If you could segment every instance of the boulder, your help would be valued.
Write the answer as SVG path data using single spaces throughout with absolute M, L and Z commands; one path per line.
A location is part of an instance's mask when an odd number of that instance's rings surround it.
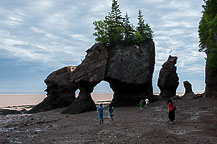
M 30 110 L 29 109 L 28 113 L 32 113 L 46 111 L 51 110 L 57 108 L 66 107 L 70 105 L 75 99 L 75 92 L 79 86 L 74 83 L 73 84 L 70 80 L 71 73 L 77 68 L 73 66 L 67 66 L 51 73 L 45 80 L 46 86 L 47 84 L 47 88 L 45 91 L 47 92 L 47 96 L 42 102 L 35 106 Z
M 183 83 L 185 90 L 184 96 L 185 95 L 191 93 L 193 93 L 192 88 L 192 86 L 190 82 L 186 81 L 183 82 Z
M 182 95 L 182 99 L 192 99 L 196 98 L 196 96 L 192 90 L 192 86 L 190 82 L 186 81 L 183 82 L 183 83 L 185 90 L 185 92 L 183 96 Z
M 176 95 L 176 90 L 179 84 L 179 80 L 178 76 L 176 72 L 176 67 L 175 65 L 177 61 L 177 57 L 176 56 L 172 56 L 170 55 L 167 61 L 163 64 L 159 74 L 158 82 L 158 86 L 160 89 L 161 90 L 160 95 L 163 98 L 168 98 L 172 97 Z

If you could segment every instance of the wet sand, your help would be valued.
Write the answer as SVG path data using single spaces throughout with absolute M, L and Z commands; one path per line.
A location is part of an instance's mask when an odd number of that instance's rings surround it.
M 28 108 L 33 106 L 41 102 L 46 96 L 46 94 L 0 94 L 0 108 L 4 108 L 20 110 L 24 108 Z M 91 94 L 92 98 L 96 104 L 102 103 L 104 104 L 108 103 L 112 100 L 113 94 L 111 93 L 104 93 L 100 94 Z
M 10 106 L 10 107 L 14 106 L 31 105 L 35 105 L 41 102 L 46 96 L 45 94 L 0 94 L 0 107 L 6 107 Z
M 160 101 L 150 104 L 147 108 L 142 111 L 137 107 L 116 107 L 115 110 L 114 122 L 112 124 L 107 117 L 107 113 L 105 111 L 105 119 L 103 125 L 99 125 L 99 122 L 97 118 L 97 112 L 93 111 L 75 115 L 59 114 L 64 109 L 60 109 L 34 114 L 28 114 L 0 116 L 0 144 L 17 143 L 27 144 L 31 143 L 36 144 L 100 144 L 113 144 L 111 143 L 120 144 L 165 144 L 163 143 L 172 144 L 217 144 L 217 98 L 200 98 L 192 100 L 180 100 L 174 101 L 177 107 L 175 123 L 171 124 L 168 120 L 167 106 L 166 101 Z

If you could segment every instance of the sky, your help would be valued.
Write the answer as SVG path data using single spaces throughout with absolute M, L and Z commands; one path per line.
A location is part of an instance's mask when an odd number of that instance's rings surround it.
M 46 87 L 44 80 L 50 73 L 65 66 L 71 65 L 75 66 L 79 65 L 86 55 L 85 51 L 95 43 L 94 30 L 93 22 L 103 19 L 110 12 L 112 0 L 56 0 L 0 0 L 0 93 L 33 92 L 43 92 Z M 141 9 L 145 23 L 149 24 L 154 32 L 154 38 L 156 53 L 156 57 L 155 70 L 153 76 L 153 88 L 154 92 L 159 92 L 157 85 L 158 75 L 163 63 L 167 60 L 170 55 L 178 57 L 177 64 L 177 71 L 179 78 L 179 86 L 176 92 L 184 92 L 183 81 L 188 80 L 192 85 L 193 91 L 198 92 L 203 92 L 205 88 L 205 78 L 204 74 L 205 64 L 205 53 L 198 52 L 199 46 L 198 29 L 198 25 L 202 15 L 202 8 L 203 0 L 118 0 L 123 16 L 127 12 L 130 18 L 131 23 L 135 26 L 137 25 L 138 10 Z M 108 93 L 112 92 L 107 82 L 100 82 L 93 91 L 96 93 Z

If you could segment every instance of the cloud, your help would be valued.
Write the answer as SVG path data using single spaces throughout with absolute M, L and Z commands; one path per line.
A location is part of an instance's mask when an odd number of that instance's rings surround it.
M 21 0 L 16 1 L 0 1 L 0 39 L 0 58 L 13 59 L 15 63 L 30 63 L 33 65 L 37 64 L 41 67 L 45 68 L 49 67 L 55 69 L 68 65 L 78 65 L 85 56 L 85 51 L 94 44 L 94 38 L 92 34 L 94 31 L 93 21 L 100 20 L 104 18 L 110 10 L 112 0 L 94 0 L 90 1 L 82 0 L 78 1 L 66 0 L 39 0 L 35 1 Z M 201 16 L 202 6 L 202 1 L 194 0 L 168 0 L 149 0 L 143 1 L 137 0 L 133 1 L 127 0 L 119 0 L 120 7 L 124 16 L 126 11 L 130 17 L 130 20 L 136 27 L 137 23 L 138 10 L 141 9 L 143 13 L 145 21 L 150 25 L 154 32 L 154 39 L 156 46 L 156 55 L 155 76 L 157 76 L 162 65 L 167 59 L 169 55 L 173 55 L 178 56 L 178 60 L 177 65 L 179 73 L 183 74 L 192 73 L 190 74 L 204 75 L 204 71 L 203 71 L 205 63 L 204 59 L 205 55 L 198 52 L 198 46 L 199 42 L 198 35 L 198 24 Z

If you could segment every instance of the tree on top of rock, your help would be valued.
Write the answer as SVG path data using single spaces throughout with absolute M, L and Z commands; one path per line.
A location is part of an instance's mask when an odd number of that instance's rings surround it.
M 123 24 L 123 19 L 121 15 L 121 10 L 119 8 L 119 4 L 118 6 L 117 0 L 113 0 L 112 4 L 111 13 L 110 11 L 107 17 L 106 15 L 104 22 L 106 23 L 108 32 L 109 42 L 112 45 L 117 44 L 121 41 L 123 40 L 123 33 L 124 29 Z
M 152 39 L 152 33 L 153 33 L 149 25 L 144 23 L 143 17 L 140 10 L 138 19 L 139 21 L 138 26 L 135 31 L 133 24 L 132 26 L 129 21 L 129 17 L 126 13 L 126 15 L 124 19 L 121 15 L 121 11 L 118 4 L 117 0 L 113 0 L 112 2 L 111 13 L 110 11 L 106 17 L 105 15 L 105 19 L 100 21 L 96 21 L 93 23 L 95 26 L 95 33 L 92 35 L 96 36 L 96 42 L 98 42 L 102 43 L 107 46 L 111 45 L 115 45 L 119 44 L 124 41 L 126 43 L 139 44 L 144 43 L 146 39 Z
M 143 16 L 141 10 L 139 10 L 138 15 L 138 25 L 136 29 L 137 29 L 137 33 L 138 31 L 144 39 L 148 39 L 146 38 L 152 39 L 153 38 L 152 34 L 153 32 L 148 24 L 145 24 L 144 21 Z
M 123 25 L 124 27 L 124 39 L 127 43 L 131 43 L 134 41 L 134 37 L 135 33 L 134 35 L 135 29 L 134 31 L 133 25 L 130 24 L 129 17 L 127 13 L 126 13 Z

